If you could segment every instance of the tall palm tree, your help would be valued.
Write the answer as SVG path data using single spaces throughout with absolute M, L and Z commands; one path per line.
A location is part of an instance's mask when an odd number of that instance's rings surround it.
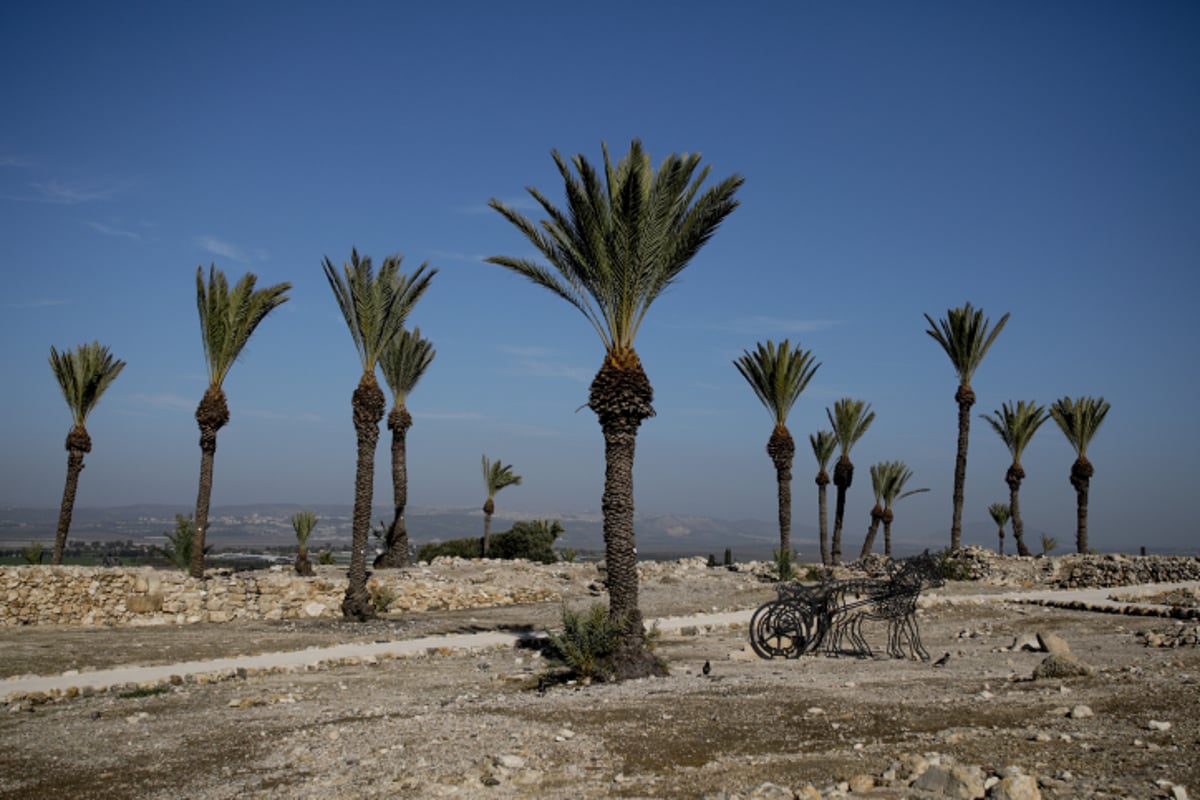
M 860 558 L 866 558 L 872 551 L 879 526 L 883 518 L 882 498 L 886 476 L 885 465 L 889 462 L 883 462 L 869 466 L 869 470 L 871 477 L 875 503 L 870 512 L 871 521 L 860 554 Z
M 1004 528 L 1011 516 L 1011 511 L 1009 505 L 1001 503 L 993 503 L 988 507 L 988 511 L 993 520 L 998 525 L 998 538 L 999 542 L 998 551 L 999 555 L 1004 555 L 1004 545 L 1005 533 Z
M 375 375 L 377 365 L 387 347 L 402 330 L 408 315 L 438 270 L 427 270 L 425 262 L 410 276 L 399 272 L 402 259 L 399 255 L 388 256 L 375 274 L 370 257 L 360 256 L 352 249 L 351 261 L 343 264 L 341 275 L 328 257 L 323 260 L 324 271 L 355 344 L 363 371 L 352 397 L 353 420 L 356 433 L 357 449 L 354 507 L 352 521 L 352 549 L 347 588 L 342 607 L 343 617 L 361 622 L 376 616 L 367 590 L 366 549 L 370 533 L 375 451 L 379 436 L 379 424 L 386 409 L 386 398 Z
M 602 502 L 610 617 L 625 627 L 613 661 L 614 674 L 620 678 L 662 673 L 662 668 L 645 647 L 643 619 L 638 602 L 632 471 L 637 431 L 642 421 L 654 415 L 653 390 L 634 346 L 636 334 L 651 304 L 676 278 L 738 204 L 734 197 L 744 178 L 734 175 L 701 192 L 709 168 L 699 169 L 699 154 L 671 155 L 655 171 L 639 140 L 634 140 L 627 155 L 614 165 L 605 146 L 603 179 L 582 154 L 569 161 L 552 152 L 566 191 L 566 209 L 559 209 L 535 188 L 528 190 L 547 216 L 537 224 L 495 198 L 489 204 L 519 229 L 545 258 L 549 267 L 524 258 L 497 256 L 486 260 L 509 269 L 558 295 L 583 313 L 600 337 L 606 350 L 603 362 L 590 387 L 588 406 L 597 414 L 605 442 L 606 474 Z
M 1006 312 L 992 329 L 981 308 L 975 310 L 970 302 L 966 306 L 949 309 L 946 317 L 935 322 L 928 314 L 924 315 L 930 326 L 926 333 L 939 343 L 949 357 L 960 383 L 955 396 L 958 407 L 958 438 L 955 467 L 951 537 L 951 548 L 957 551 L 961 546 L 962 517 L 970 422 L 970 409 L 977 399 L 970 384 L 974 374 L 994 341 L 1009 319 L 1010 314 Z
M 191 577 L 203 578 L 206 533 L 213 480 L 213 468 L 218 431 L 228 423 L 230 416 L 223 382 L 257 327 L 273 310 L 287 301 L 291 284 L 286 282 L 256 290 L 257 277 L 248 271 L 231 290 L 223 272 L 211 265 L 207 282 L 201 265 L 196 272 L 197 304 L 209 384 L 194 414 L 200 431 L 201 461 L 197 502 L 194 520 L 195 528 L 190 567 Z
M 818 488 L 819 512 L 819 543 L 822 566 L 831 566 L 828 535 L 827 500 L 827 487 L 831 480 L 827 472 L 828 464 L 837 448 L 837 439 L 832 431 L 823 430 L 809 436 L 810 445 L 820 468 L 814 480 Z
M 774 426 L 765 449 L 776 469 L 778 493 L 778 518 L 780 534 L 780 554 L 791 554 L 790 536 L 791 526 L 791 472 L 795 449 L 794 441 L 786 425 L 787 415 L 819 367 L 820 363 L 813 363 L 812 352 L 802 349 L 798 343 L 794 349 L 786 339 L 777 346 L 769 339 L 764 346 L 760 341 L 755 352 L 747 351 L 733 363 L 771 415 Z
M 72 351 L 59 352 L 51 346 L 49 362 L 70 411 L 73 425 L 65 440 L 65 448 L 68 453 L 67 473 L 56 534 L 52 563 L 56 565 L 61 564 L 73 512 L 79 475 L 84 467 L 84 455 L 91 451 L 92 443 L 86 427 L 87 418 L 98 403 L 102 395 L 123 369 L 126 362 L 113 358 L 108 348 L 97 341 L 89 344 L 80 344 Z
M 1065 396 L 1051 404 L 1050 413 L 1077 454 L 1071 470 L 1070 481 L 1077 494 L 1077 553 L 1086 553 L 1088 549 L 1087 521 L 1090 480 L 1095 470 L 1087 458 L 1087 449 L 1111 407 L 1103 398 L 1081 397 L 1076 400 Z
M 904 491 L 904 487 L 912 477 L 912 472 L 902 460 L 894 462 L 884 462 L 882 466 L 887 474 L 883 482 L 883 489 L 882 493 L 884 505 L 882 516 L 884 528 L 884 554 L 890 558 L 892 554 L 892 548 L 891 527 L 894 520 L 893 506 L 899 500 L 912 495 L 930 491 L 929 487 Z
M 849 457 L 850 450 L 865 433 L 875 418 L 875 413 L 870 411 L 870 404 L 850 398 L 843 398 L 835 402 L 833 410 L 826 409 L 840 453 L 834 469 L 833 483 L 837 489 L 835 519 L 830 557 L 830 564 L 841 563 L 841 542 L 847 490 L 852 484 L 854 467 Z
M 392 433 L 391 449 L 394 510 L 393 520 L 384 538 L 384 550 L 375 561 L 375 567 L 403 567 L 408 565 L 408 553 L 409 543 L 404 516 L 407 503 L 407 480 L 406 435 L 414 420 L 406 407 L 406 399 L 424 374 L 436 354 L 430 341 L 422 338 L 419 327 L 411 331 L 403 329 L 385 349 L 380 361 L 385 380 L 394 396 L 393 407 L 387 418 L 387 427 Z
M 1013 535 L 1019 556 L 1031 556 L 1030 552 L 1025 543 L 1023 521 L 1020 513 L 1019 498 L 1020 485 L 1026 474 L 1021 464 L 1021 456 L 1037 430 L 1050 417 L 1044 407 L 1032 401 L 1017 401 L 1014 407 L 1006 403 L 992 415 L 980 415 L 1000 437 L 1012 456 L 1012 462 L 1006 472 L 1005 479 L 1010 491 L 1009 511 L 1011 516 Z
M 484 513 L 484 533 L 481 543 L 481 556 L 486 558 L 488 554 L 488 549 L 491 519 L 495 509 L 494 498 L 499 491 L 511 485 L 521 485 L 522 477 L 513 473 L 513 465 L 505 465 L 498 459 L 492 463 L 484 453 L 482 457 L 482 471 L 487 497 L 482 509 Z

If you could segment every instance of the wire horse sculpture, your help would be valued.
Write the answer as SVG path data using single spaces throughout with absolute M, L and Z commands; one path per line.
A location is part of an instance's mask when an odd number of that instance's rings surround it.
M 944 585 L 944 575 L 940 559 L 926 554 L 890 564 L 888 577 L 832 580 L 809 586 L 797 583 L 777 584 L 777 599 L 757 608 L 751 619 L 749 634 L 752 649 L 762 658 L 793 658 L 808 654 L 873 656 L 862 630 L 865 621 L 886 622 L 888 654 L 893 657 L 929 660 L 930 656 L 922 644 L 916 619 L 917 601 L 923 588 Z

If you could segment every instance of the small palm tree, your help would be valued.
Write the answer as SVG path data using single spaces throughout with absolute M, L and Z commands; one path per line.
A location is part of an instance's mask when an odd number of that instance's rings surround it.
M 1004 528 L 1011 516 L 1011 510 L 1009 505 L 1001 503 L 993 503 L 988 508 L 988 512 L 998 527 L 998 536 L 999 542 L 998 551 L 999 555 L 1004 555 L 1004 546 L 1005 532 Z
M 823 430 L 809 436 L 810 445 L 820 468 L 814 480 L 818 488 L 819 512 L 819 545 L 822 564 L 827 567 L 831 565 L 829 549 L 827 509 L 827 487 L 831 480 L 827 470 L 828 464 L 837 448 L 837 439 L 832 431 Z
M 218 432 L 231 419 L 223 382 L 257 327 L 269 313 L 289 299 L 286 294 L 292 286 L 286 282 L 256 290 L 257 276 L 247 272 L 231 290 L 223 272 L 211 264 L 207 284 L 201 266 L 196 272 L 197 304 L 209 384 L 194 414 L 200 431 L 201 462 L 196 510 L 194 515 L 195 541 L 191 553 L 190 574 L 196 578 L 203 578 L 206 532 L 213 482 L 213 468 Z
M 1010 490 L 1010 501 L 1008 507 L 1011 515 L 1013 534 L 1019 556 L 1027 556 L 1031 554 L 1024 540 L 1023 520 L 1020 513 L 1019 494 L 1020 485 L 1026 474 L 1021 464 L 1021 456 L 1038 429 L 1050 416 L 1044 407 L 1033 402 L 1019 401 L 1013 407 L 1006 403 L 992 415 L 980 415 L 998 434 L 1011 454 L 1012 460 L 1004 478 Z
M 870 411 L 870 404 L 850 398 L 842 398 L 835 403 L 833 410 L 826 409 L 841 454 L 834 468 L 833 483 L 837 489 L 835 519 L 830 557 L 830 564 L 841 564 L 841 541 L 847 492 L 852 483 L 854 467 L 849 457 L 850 450 L 865 433 L 875 418 L 875 413 Z
M 994 328 L 990 328 L 990 320 L 984 318 L 982 309 L 976 309 L 968 302 L 964 307 L 949 309 L 946 317 L 935 322 L 928 314 L 924 315 L 930 326 L 926 332 L 940 345 L 949 357 L 960 382 L 955 397 L 959 409 L 958 420 L 958 440 L 956 456 L 950 549 L 957 550 L 961 548 L 961 533 L 970 421 L 970 409 L 977 399 L 970 383 L 982 360 L 1011 315 L 1005 312 Z
M 421 337 L 419 327 L 412 331 L 402 330 L 384 351 L 380 362 L 385 379 L 393 395 L 393 407 L 387 418 L 387 427 L 392 433 L 391 445 L 394 515 L 384 537 L 384 549 L 375 562 L 375 567 L 403 567 L 408 565 L 409 542 L 404 516 L 407 503 L 407 480 L 406 435 L 414 420 L 406 408 L 406 399 L 418 383 L 433 360 L 435 352 L 430 341 Z
M 291 521 L 299 546 L 295 567 L 297 574 L 304 576 L 310 576 L 314 574 L 312 565 L 308 557 L 307 544 L 310 536 L 318 521 L 317 514 L 309 509 L 292 514 Z
M 510 485 L 521 485 L 522 477 L 513 473 L 513 465 L 503 465 L 499 459 L 493 462 L 484 454 L 482 458 L 482 471 L 487 498 L 482 508 L 484 515 L 484 533 L 481 543 L 481 556 L 486 558 L 488 553 L 488 547 L 491 519 L 495 509 L 494 500 L 496 493 Z
M 774 426 L 765 449 L 776 468 L 780 541 L 780 552 L 785 558 L 791 555 L 790 535 L 791 527 L 791 472 L 795 448 L 794 441 L 786 425 L 787 415 L 821 364 L 813 363 L 812 352 L 803 350 L 799 344 L 793 349 L 787 339 L 778 345 L 769 340 L 764 344 L 758 343 L 756 352 L 747 351 L 733 363 L 771 415 Z
M 884 504 L 882 519 L 884 527 L 884 538 L 885 542 L 884 553 L 887 557 L 892 557 L 892 548 L 891 527 L 894 520 L 894 504 L 905 497 L 930 491 L 929 487 L 904 491 L 904 488 L 913 475 L 912 471 L 901 461 L 894 462 L 883 462 L 882 467 L 886 474 L 883 481 L 882 495 Z
M 888 462 L 882 462 L 870 466 L 869 470 L 872 481 L 872 486 L 875 502 L 870 512 L 870 524 L 860 554 L 860 558 L 866 558 L 872 551 L 879 526 L 883 518 L 882 498 L 886 476 L 885 468 Z
M 367 588 L 366 549 L 370 535 L 375 453 L 379 435 L 379 424 L 386 409 L 386 399 L 374 373 L 384 351 L 400 333 L 412 308 L 426 290 L 436 270 L 427 271 L 425 262 L 410 276 L 400 273 L 401 256 L 388 256 L 376 274 L 369 257 L 360 255 L 352 248 L 351 261 L 343 264 L 341 275 L 328 257 L 323 260 L 324 271 L 356 347 L 362 368 L 362 375 L 352 397 L 353 420 L 356 432 L 357 450 L 354 507 L 352 521 L 352 546 L 346 594 L 342 606 L 343 617 L 361 622 L 375 616 Z
M 1076 399 L 1064 397 L 1051 404 L 1050 413 L 1076 453 L 1077 457 L 1071 468 L 1070 481 L 1077 494 L 1077 553 L 1088 553 L 1088 535 L 1087 526 L 1089 486 L 1094 469 L 1087 457 L 1087 449 L 1110 409 L 1110 405 L 1102 398 L 1083 397 Z
M 95 342 L 79 345 L 72 351 L 59 352 L 51 346 L 49 362 L 70 411 L 73 425 L 65 440 L 65 448 L 68 453 L 67 475 L 61 505 L 52 559 L 53 564 L 61 564 L 73 512 L 80 472 L 84 467 L 84 455 L 91 451 L 92 443 L 86 427 L 86 421 L 103 394 L 121 372 L 126 362 L 114 358 L 107 347 Z
M 495 198 L 489 202 L 533 244 L 550 266 L 522 258 L 498 256 L 485 259 L 528 278 L 581 311 L 599 335 L 605 348 L 604 360 L 590 388 L 588 406 L 597 414 L 605 442 L 606 473 L 602 504 L 610 618 L 621 625 L 623 637 L 614 659 L 614 672 L 619 679 L 662 674 L 663 668 L 645 647 L 643 617 L 639 607 L 632 473 L 637 431 L 643 421 L 653 415 L 653 390 L 634 346 L 636 334 L 650 306 L 677 277 L 738 204 L 733 197 L 744 180 L 736 175 L 700 192 L 709 170 L 699 168 L 700 155 L 669 155 L 655 171 L 640 142 L 634 139 L 627 155 L 614 165 L 605 145 L 603 178 L 581 154 L 568 162 L 555 151 L 553 157 L 565 185 L 567 205 L 563 211 L 533 187 L 528 191 L 547 216 L 537 224 Z

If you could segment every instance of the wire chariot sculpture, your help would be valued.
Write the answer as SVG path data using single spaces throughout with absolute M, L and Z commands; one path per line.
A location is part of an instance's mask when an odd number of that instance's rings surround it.
M 941 586 L 946 581 L 940 558 L 926 554 L 890 564 L 887 577 L 832 580 L 809 586 L 797 583 L 777 584 L 777 599 L 758 607 L 751 619 L 749 634 L 752 649 L 762 658 L 795 658 L 807 654 L 874 656 L 873 652 L 863 633 L 864 622 L 884 622 L 887 633 L 887 654 L 895 658 L 929 660 L 930 656 L 922 644 L 916 614 L 920 592 L 925 588 Z

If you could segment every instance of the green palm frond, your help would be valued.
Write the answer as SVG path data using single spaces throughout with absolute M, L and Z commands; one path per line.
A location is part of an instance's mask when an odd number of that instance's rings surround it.
M 1019 464 L 1021 456 L 1038 429 L 1050 416 L 1044 407 L 1033 402 L 1022 400 L 1011 406 L 1007 402 L 991 415 L 984 414 L 980 417 L 986 421 L 1002 440 L 1012 456 L 1014 463 Z
M 395 398 L 397 405 L 401 404 L 410 392 L 415 388 L 436 355 L 431 342 L 421 337 L 419 327 L 412 330 L 402 329 L 384 350 L 380 360 L 380 365 L 385 379 Z
M 912 495 L 931 491 L 927 488 L 922 488 L 904 491 L 904 488 L 914 475 L 903 461 L 888 461 L 874 465 L 870 468 L 872 477 L 873 485 L 877 482 L 876 497 L 878 503 L 881 498 L 885 509 L 889 509 L 899 500 Z
M 875 413 L 870 410 L 870 404 L 850 398 L 842 398 L 836 402 L 832 411 L 827 408 L 827 416 L 833 428 L 833 432 L 842 456 L 847 456 L 854 445 L 865 433 L 875 418 Z
M 310 510 L 305 510 L 293 514 L 291 518 L 291 522 L 299 544 L 303 548 L 307 546 L 308 539 L 319 520 L 315 512 Z
M 812 351 L 804 350 L 798 343 L 794 349 L 786 339 L 777 345 L 769 339 L 765 344 L 758 342 L 755 352 L 747 351 L 733 362 L 738 371 L 745 379 L 769 413 L 777 428 L 785 426 L 789 412 L 821 364 L 813 362 Z
M 231 290 L 223 272 L 211 264 L 207 284 L 202 267 L 198 267 L 196 275 L 197 300 L 202 338 L 210 385 L 220 387 L 232 366 L 236 361 L 256 328 L 269 313 L 289 299 L 285 293 L 291 289 L 291 284 L 287 282 L 256 290 L 257 277 L 248 271 Z
M 996 524 L 1002 529 L 1011 517 L 1011 508 L 1008 504 L 1000 503 L 993 503 L 988 508 L 988 512 Z
M 124 368 L 127 363 L 113 357 L 108 348 L 95 341 L 89 344 L 79 344 L 73 351 L 67 350 L 60 353 L 51 345 L 49 362 L 72 416 L 75 427 L 84 427 L 87 419 L 102 395 Z
M 373 374 L 386 348 L 401 331 L 412 308 L 428 287 L 437 270 L 428 268 L 427 262 L 421 264 L 411 276 L 399 272 L 403 258 L 399 255 L 387 256 L 376 275 L 369 256 L 360 256 L 353 248 L 351 260 L 343 264 L 342 275 L 327 256 L 323 262 L 324 271 L 355 344 L 365 374 Z
M 1080 459 L 1086 459 L 1087 449 L 1110 409 L 1110 405 L 1103 398 L 1081 397 L 1077 399 L 1063 397 L 1052 404 L 1050 408 L 1051 415 Z
M 823 430 L 814 434 L 810 434 L 809 439 L 813 453 L 819 464 L 820 471 L 824 472 L 837 448 L 838 440 L 832 431 Z
M 501 490 L 511 485 L 521 485 L 522 477 L 513 473 L 513 465 L 503 465 L 501 460 L 490 461 L 484 453 L 482 460 L 482 471 L 488 498 L 492 499 Z
M 948 310 L 947 317 L 935 322 L 928 314 L 924 315 L 930 326 L 926 333 L 938 342 L 949 357 L 962 385 L 969 385 L 975 371 L 1010 317 L 1006 312 L 989 332 L 990 321 L 984 317 L 982 309 L 974 309 L 970 302 L 964 306 Z
M 495 198 L 488 203 L 526 236 L 550 266 L 522 258 L 495 255 L 484 260 L 510 269 L 565 299 L 583 313 L 601 338 L 608 353 L 632 351 L 636 333 L 651 303 L 670 285 L 738 204 L 734 197 L 744 178 L 734 175 L 699 194 L 709 168 L 699 169 L 700 154 L 669 155 L 655 172 L 639 141 L 634 139 L 627 155 L 614 165 L 605 144 L 603 179 L 581 154 L 567 162 L 556 150 L 551 153 L 565 185 L 565 207 L 560 209 L 534 187 L 527 190 L 547 216 L 537 224 Z

